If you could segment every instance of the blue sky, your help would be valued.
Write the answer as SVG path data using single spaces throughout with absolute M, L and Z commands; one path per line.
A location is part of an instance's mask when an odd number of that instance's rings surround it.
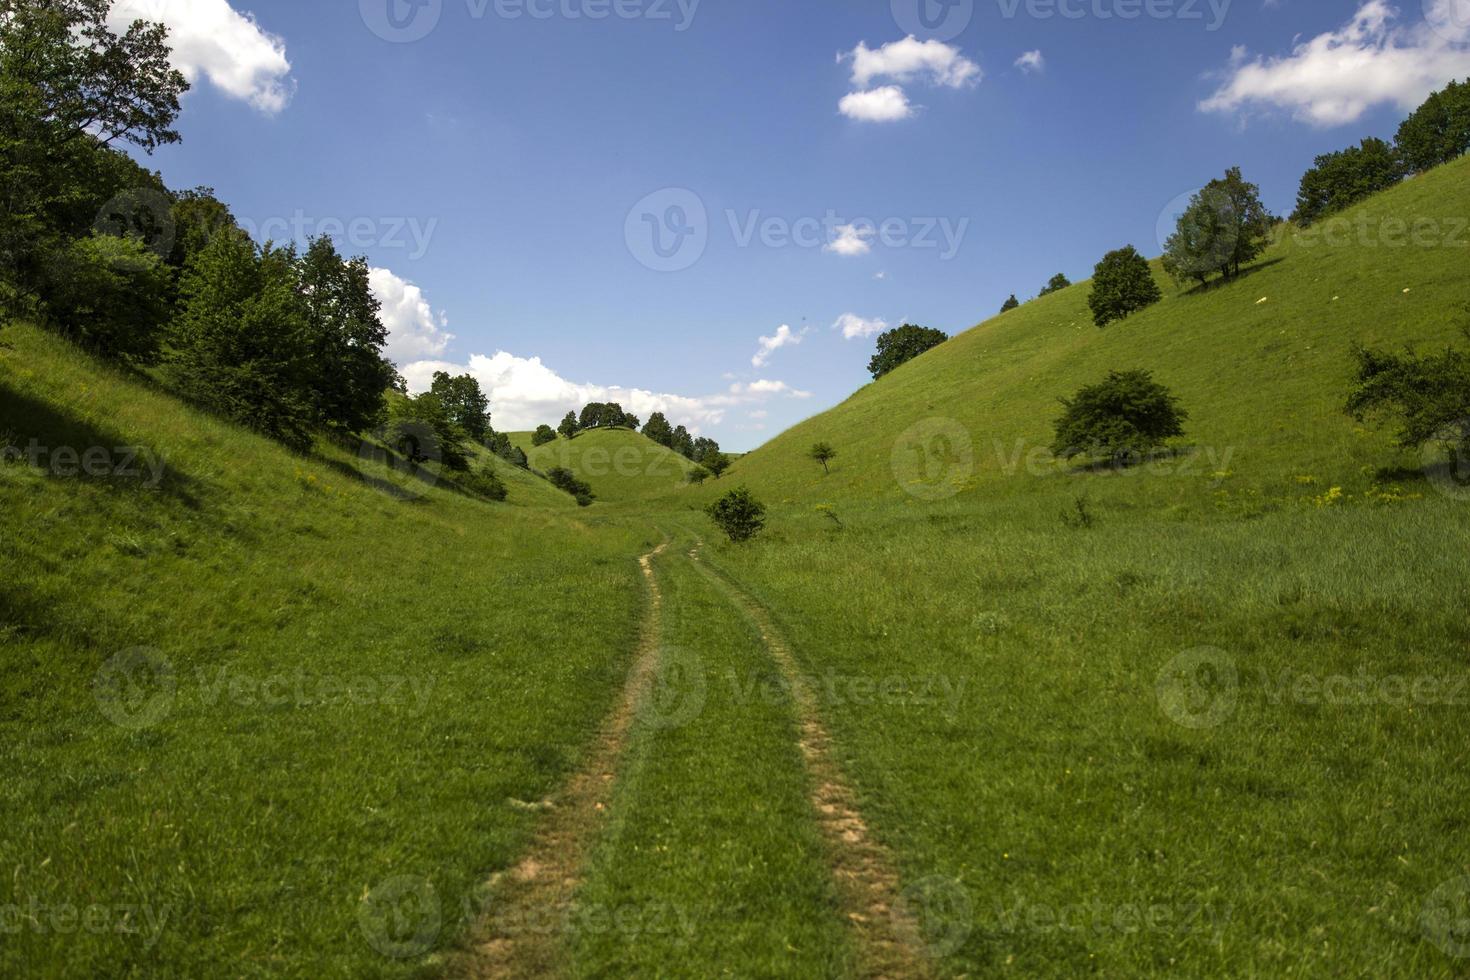
M 1470 0 L 1028 0 L 809 2 L 750 0 L 127 0 L 175 28 L 181 65 L 198 80 L 179 124 L 185 142 L 152 158 L 172 186 L 210 185 L 262 236 L 327 232 L 372 263 L 401 369 L 418 384 L 438 365 L 472 368 L 489 390 L 498 428 L 556 421 L 574 401 L 614 397 L 645 417 L 656 407 L 734 450 L 748 449 L 863 385 L 877 325 L 913 322 L 957 333 L 993 315 L 1011 292 L 1028 299 L 1058 270 L 1080 280 L 1105 251 L 1129 243 L 1157 255 L 1159 216 L 1181 195 L 1238 164 L 1278 213 L 1291 211 L 1298 179 L 1317 154 L 1393 132 L 1408 107 L 1453 77 L 1470 74 Z

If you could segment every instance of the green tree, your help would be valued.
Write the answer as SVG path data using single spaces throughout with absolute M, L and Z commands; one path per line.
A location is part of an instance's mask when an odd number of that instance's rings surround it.
M 397 397 L 389 400 L 386 442 L 395 451 L 415 465 L 438 464 L 449 470 L 466 474 L 470 469 L 470 456 L 467 446 L 468 436 L 455 420 L 453 413 L 441 398 L 431 391 L 412 397 Z
M 170 215 L 173 227 L 173 242 L 168 261 L 171 266 L 182 269 L 191 257 L 203 249 L 216 232 L 227 229 L 234 230 L 238 228 L 236 220 L 228 207 L 216 197 L 212 188 L 200 187 L 175 194 Z
M 1438 354 L 1420 355 L 1411 349 L 1398 353 L 1356 348 L 1357 375 L 1346 410 L 1359 421 L 1386 415 L 1397 416 L 1400 428 L 1398 443 L 1405 448 L 1416 448 L 1437 440 L 1444 442 L 1462 466 L 1470 456 L 1470 353 L 1450 347 Z M 1465 329 L 1466 337 L 1470 341 L 1470 328 Z
M 1131 245 L 1107 254 L 1095 269 L 1092 291 L 1088 301 L 1096 325 L 1102 328 L 1162 300 L 1162 292 L 1152 274 L 1147 261 Z
M 104 356 L 127 359 L 139 364 L 152 364 L 158 359 L 161 339 L 170 314 L 172 278 L 157 255 L 137 239 L 100 235 L 77 240 L 54 253 L 46 271 L 48 312 L 63 335 Z
M 219 234 L 189 262 L 181 282 L 181 307 L 174 323 L 170 373 L 179 391 L 200 405 L 303 451 L 310 446 L 315 414 L 313 408 L 314 354 L 307 313 L 296 285 L 296 256 L 288 250 L 258 248 L 241 234 Z
M 1404 163 L 1411 171 L 1419 173 L 1453 160 L 1470 151 L 1470 79 L 1463 82 L 1452 82 L 1444 89 L 1433 94 L 1401 124 L 1396 137 L 1397 149 Z
M 721 451 L 716 450 L 705 456 L 701 462 L 702 466 L 718 480 L 731 466 L 731 459 Z
M 396 370 L 381 354 L 388 336 L 379 316 L 380 304 L 370 288 L 368 263 L 362 258 L 344 261 L 329 238 L 321 237 L 312 240 L 298 264 L 299 287 L 305 307 L 314 356 L 313 379 L 315 409 L 318 422 L 348 433 L 359 433 L 379 424 L 384 408 L 384 394 L 392 385 Z
M 548 425 L 543 424 L 538 427 L 533 435 L 532 440 L 533 447 L 539 447 L 550 443 L 556 441 L 559 434 Z
M 949 339 L 942 331 L 909 324 L 881 333 L 877 340 L 877 352 L 870 362 L 868 370 L 876 380 Z
M 1054 453 L 1067 459 L 1079 456 L 1108 459 L 1120 465 L 1159 446 L 1169 438 L 1181 435 L 1188 415 L 1168 389 L 1154 381 L 1147 371 L 1110 372 L 1104 382 L 1082 388 L 1073 399 L 1063 399 L 1064 413 L 1055 423 Z
M 1010 311 L 1019 308 L 1021 304 L 1015 294 L 1011 294 L 1007 301 L 1006 300 L 1001 309 L 1002 314 Z
M 672 445 L 673 437 L 673 429 L 662 412 L 655 412 L 650 417 L 648 421 L 644 426 L 642 432 L 646 437 L 659 444 L 667 447 Z
M 576 412 L 568 412 L 560 424 L 557 431 L 559 435 L 569 440 L 575 437 L 580 430 L 580 426 Z
M 1065 274 L 1059 273 L 1050 279 L 1047 285 L 1041 290 L 1040 295 L 1043 296 L 1049 295 L 1071 286 L 1071 282 Z
M 1258 187 L 1245 181 L 1239 168 L 1230 168 L 1223 179 L 1213 180 L 1192 198 L 1165 247 L 1164 268 L 1177 281 L 1192 277 L 1203 284 L 1215 271 L 1226 279 L 1238 275 L 1242 266 L 1258 257 L 1265 248 L 1274 220 L 1261 201 Z
M 484 394 L 477 380 L 471 375 L 452 376 L 442 371 L 434 374 L 430 391 L 439 397 L 451 418 L 468 437 L 479 443 L 485 443 L 492 432 L 488 398 Z
M 687 458 L 691 458 L 694 451 L 694 440 L 683 424 L 674 429 L 671 440 L 670 447 L 673 451 Z
M 708 437 L 700 437 L 694 440 L 693 447 L 690 457 L 695 463 L 703 463 L 708 456 L 719 453 L 720 449 L 718 442 Z
M 766 507 L 758 502 L 747 488 L 741 487 L 731 491 L 706 508 L 706 512 L 718 528 L 726 534 L 733 544 L 750 540 L 764 528 Z
M 828 442 L 818 442 L 808 451 L 808 457 L 813 460 L 822 464 L 826 473 L 830 473 L 829 463 L 838 456 L 837 452 Z
M 598 428 L 602 425 L 606 407 L 603 403 L 590 403 L 582 410 L 579 420 L 579 430 L 585 430 Z
M 1405 176 L 1403 161 L 1398 152 L 1383 140 L 1372 138 L 1363 140 L 1359 146 L 1317 157 L 1312 168 L 1305 173 L 1301 180 L 1293 221 L 1305 227 L 1399 183 Z
M 94 148 L 126 143 L 147 151 L 180 140 L 173 126 L 188 82 L 170 64 L 166 27 L 138 20 L 120 35 L 106 25 L 112 0 L 0 0 L 0 279 L 30 289 L 42 253 L 62 246 L 49 239 L 55 229 L 52 211 L 78 198 L 77 187 L 86 180 L 82 168 L 95 158 Z

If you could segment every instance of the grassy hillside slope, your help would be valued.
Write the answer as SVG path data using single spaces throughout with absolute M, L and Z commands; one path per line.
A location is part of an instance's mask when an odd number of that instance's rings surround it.
M 527 482 L 510 473 L 511 504 L 488 504 L 441 482 L 430 487 L 333 445 L 305 458 L 201 414 L 27 326 L 0 330 L 0 446 L 36 447 L 35 464 L 8 452 L 0 468 L 0 760 L 0 863 L 7 867 L 0 905 L 20 910 L 26 927 L 0 940 L 0 975 L 215 975 L 413 976 L 463 932 L 482 881 L 517 855 L 535 819 L 528 807 L 558 787 L 620 687 L 636 635 L 642 587 L 635 559 L 648 537 L 573 508 L 525 507 Z M 381 911 L 412 899 L 427 884 L 442 910 L 434 930 L 406 954 L 385 939 Z M 79 475 L 67 449 L 91 460 L 93 475 Z M 82 929 L 80 914 L 101 916 L 106 929 Z M 574 606 L 544 600 L 575 594 Z M 163 460 L 159 481 L 147 465 Z
M 747 546 L 728 546 L 693 514 L 688 525 L 711 541 L 709 558 L 763 601 L 790 636 L 804 670 L 822 682 L 823 709 L 879 838 L 896 850 L 945 976 L 1461 976 L 1470 843 L 1459 801 L 1470 794 L 1470 772 L 1459 761 L 1469 736 L 1470 503 L 1417 453 L 1393 448 L 1391 427 L 1360 426 L 1344 414 L 1355 342 L 1433 347 L 1456 337 L 1470 293 L 1470 158 L 1412 181 L 1347 213 L 1341 244 L 1283 240 L 1241 282 L 1169 296 L 1149 311 L 1100 331 L 1086 314 L 1086 283 L 1031 303 L 950 341 L 740 460 L 721 484 L 746 483 L 772 507 L 767 531 Z M 1088 472 L 1027 453 L 1050 443 L 1059 399 L 1115 369 L 1150 368 L 1194 413 L 1178 456 L 1119 472 Z M 1389 244 L 1394 221 L 1438 227 L 1438 241 Z M 819 439 L 841 451 L 829 477 L 804 454 Z
M 1189 465 L 1175 465 L 1171 476 L 1146 482 L 1149 504 L 1208 511 L 1220 489 L 1236 497 L 1254 493 L 1264 502 L 1300 499 L 1306 486 L 1339 486 L 1359 496 L 1375 482 L 1371 471 L 1396 458 L 1387 432 L 1360 428 L 1342 412 L 1352 369 L 1350 346 L 1416 342 L 1426 347 L 1455 338 L 1470 298 L 1470 231 L 1470 158 L 1401 185 L 1331 221 L 1342 237 L 1288 232 L 1241 281 L 1200 290 L 1175 290 L 1159 272 L 1167 297 L 1161 304 L 1101 331 L 1092 324 L 1086 304 L 1090 283 L 1081 283 L 980 325 L 859 391 L 843 404 L 778 436 L 735 464 L 729 476 L 775 501 L 820 502 L 832 497 L 854 503 L 910 500 L 905 483 L 929 500 L 953 490 L 966 497 L 1050 492 L 1059 499 L 1085 483 L 1094 495 L 1139 503 L 1140 481 L 1109 485 L 1068 477 L 1063 467 L 1025 465 L 1027 452 L 1050 445 L 1061 398 L 1115 370 L 1145 368 L 1176 392 L 1192 415 L 1184 442 L 1198 449 Z M 804 453 L 818 440 L 830 441 L 841 453 L 828 477 Z M 1420 246 L 1404 230 L 1428 227 Z
M 532 468 L 544 473 L 555 467 L 567 468 L 591 486 L 598 500 L 605 503 L 625 503 L 664 495 L 687 485 L 687 474 L 698 468 L 692 462 L 638 433 L 628 430 L 588 430 L 572 440 L 559 439 L 541 447 L 532 447 L 530 433 L 511 434 L 512 441 L 526 451 Z

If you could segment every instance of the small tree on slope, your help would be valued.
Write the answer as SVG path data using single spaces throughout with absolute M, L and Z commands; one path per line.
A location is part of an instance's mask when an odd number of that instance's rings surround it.
M 732 543 L 739 543 L 751 539 L 764 528 L 766 508 L 756 500 L 747 488 L 741 487 L 730 492 L 706 508 L 706 512 L 714 523 L 726 534 Z
M 1162 293 L 1152 274 L 1147 261 L 1131 246 L 1108 253 L 1096 267 L 1089 303 L 1096 325 L 1102 328 L 1162 300 Z
M 1053 452 L 1066 459 L 1082 456 L 1109 459 L 1120 465 L 1162 444 L 1166 439 L 1181 435 L 1188 415 L 1167 388 L 1155 382 L 1147 371 L 1111 372 L 1105 381 L 1084 388 L 1072 399 L 1062 399 L 1066 411 L 1057 421 Z

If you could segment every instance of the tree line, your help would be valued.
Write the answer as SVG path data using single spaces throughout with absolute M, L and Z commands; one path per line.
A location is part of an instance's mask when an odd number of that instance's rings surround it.
M 309 239 L 303 246 L 254 242 L 210 188 L 175 191 L 122 150 L 128 145 L 148 153 L 181 140 L 174 126 L 190 83 L 171 66 L 167 27 L 139 19 L 118 34 L 107 25 L 114 0 L 0 0 L 0 315 L 29 318 L 105 358 L 151 374 L 186 400 L 304 452 L 318 433 L 341 437 L 379 431 L 402 456 L 468 473 L 473 442 L 514 463 L 525 466 L 525 456 L 491 428 L 488 401 L 473 377 L 436 375 L 431 390 L 414 398 L 384 352 L 387 336 L 364 257 L 344 258 L 327 236 Z M 504 487 L 487 471 L 469 482 L 482 494 L 503 500 Z
M 704 468 L 708 475 L 720 476 L 731 464 L 731 460 L 721 450 L 718 442 L 710 438 L 692 436 L 684 425 L 671 426 L 664 413 L 655 411 L 641 428 L 641 433 L 652 441 L 673 451 Z M 619 428 L 640 432 L 640 418 L 628 413 L 617 403 L 590 403 L 579 412 L 569 412 L 555 431 L 548 425 L 540 425 L 533 435 L 533 445 L 538 447 L 554 442 L 559 438 L 573 439 L 584 432 L 600 429 Z

